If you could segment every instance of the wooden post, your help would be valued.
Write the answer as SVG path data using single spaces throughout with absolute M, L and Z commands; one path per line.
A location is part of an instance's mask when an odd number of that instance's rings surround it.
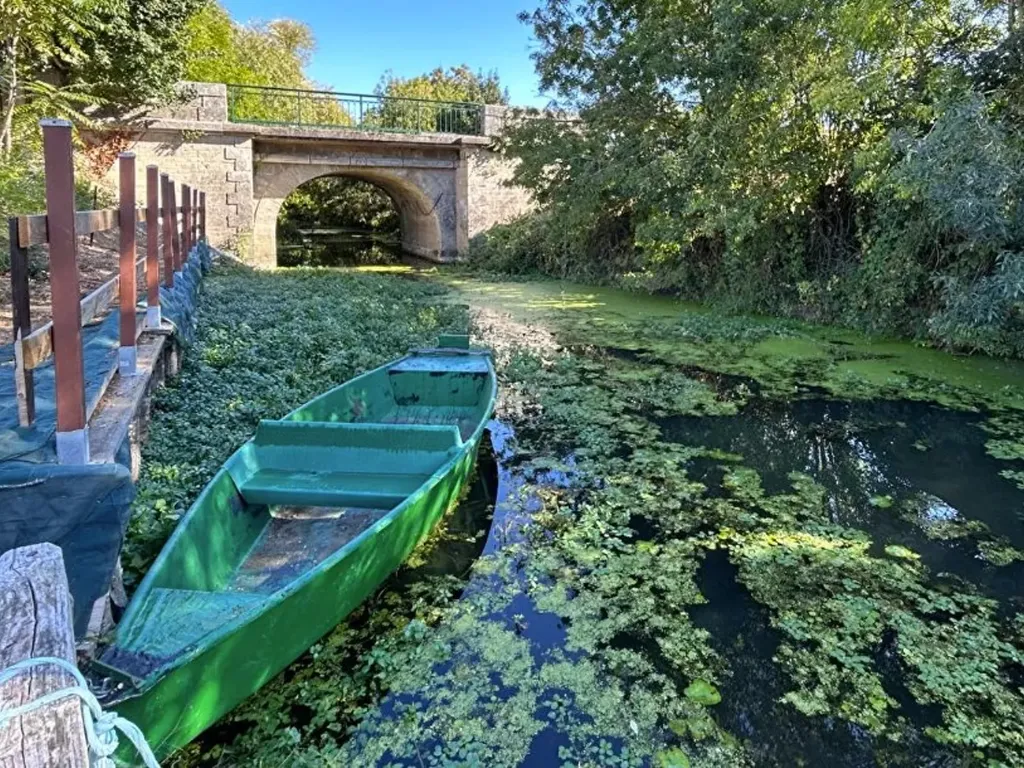
M 60 548 L 52 544 L 45 543 L 9 550 L 0 555 L 0 670 L 27 659 L 42 656 L 58 657 L 74 663 L 76 658 L 70 593 Z M 0 766 L 49 768 L 90 765 L 81 700 L 70 695 L 46 707 L 13 720 L 0 729 Z M 41 666 L 15 677 L 0 686 L 0 711 L 14 709 L 47 694 L 77 684 L 71 674 L 52 666 Z
M 159 292 L 159 234 L 160 230 L 159 191 L 159 174 L 157 165 L 148 165 L 146 176 L 146 227 L 147 239 L 146 262 L 147 302 L 146 324 L 147 328 L 159 328 L 162 322 Z
M 179 212 L 174 180 L 169 178 L 168 181 L 168 192 L 170 204 L 171 239 L 174 269 L 176 273 L 180 271 L 182 262 L 181 255 L 181 237 L 179 227 Z
M 85 464 L 90 461 L 86 420 L 81 323 L 75 218 L 76 208 L 72 152 L 72 125 L 67 120 L 43 119 L 42 124 L 47 211 L 57 418 L 56 443 L 58 462 L 64 464 Z
M 174 275 L 173 234 L 172 226 L 173 216 L 173 203 L 170 192 L 171 182 L 167 173 L 161 173 L 160 178 L 160 184 L 162 203 L 161 217 L 162 222 L 164 268 L 164 285 L 170 288 L 174 286 Z
M 13 314 L 13 326 L 15 342 L 15 380 L 19 422 L 20 426 L 31 426 L 35 416 L 34 375 L 32 370 L 24 367 L 20 340 L 31 332 L 31 319 L 27 249 L 21 246 L 17 217 L 9 217 L 8 222 Z
M 182 266 L 189 259 L 191 248 L 191 191 L 190 186 L 182 183 L 182 239 L 183 243 L 182 252 Z
M 198 224 L 199 214 L 199 190 L 194 188 L 192 189 L 192 242 L 194 247 L 199 241 L 199 228 Z
M 206 195 L 205 191 L 201 191 L 199 197 L 199 209 L 200 213 L 199 220 L 199 238 L 204 244 L 207 242 L 206 237 Z
M 136 329 L 136 254 L 137 250 L 136 229 L 135 154 L 122 152 L 119 156 L 119 222 L 120 244 L 119 273 L 119 314 L 120 342 L 118 371 L 121 376 L 135 375 L 137 371 Z

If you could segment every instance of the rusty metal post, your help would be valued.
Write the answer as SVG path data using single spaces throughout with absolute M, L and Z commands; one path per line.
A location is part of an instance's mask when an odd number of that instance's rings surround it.
M 12 292 L 13 324 L 15 343 L 15 380 L 19 422 L 19 426 L 30 426 L 35 418 L 34 376 L 32 369 L 25 369 L 22 353 L 21 340 L 31 332 L 30 298 L 27 249 L 21 246 L 17 217 L 9 217 L 8 224 L 10 251 L 10 272 Z
M 167 173 L 161 173 L 160 178 L 160 186 L 162 203 L 161 212 L 161 228 L 163 240 L 164 285 L 169 288 L 174 286 L 174 268 L 172 218 L 173 201 L 171 200 L 170 189 L 171 182 Z
M 168 192 L 170 205 L 171 240 L 174 272 L 180 272 L 182 263 L 181 252 L 182 241 L 179 226 L 179 209 L 177 203 L 177 199 L 174 180 L 169 178 L 168 181 Z
M 42 127 L 48 228 L 57 418 L 56 445 L 58 462 L 64 464 L 86 464 L 89 460 L 88 430 L 86 420 L 83 356 L 81 337 L 81 319 L 75 224 L 76 207 L 72 150 L 72 125 L 67 120 L 45 119 L 39 122 Z
M 199 197 L 199 208 L 200 212 L 199 221 L 199 236 L 201 241 L 205 244 L 207 243 L 206 228 L 206 195 L 205 191 L 201 191 Z
M 189 260 L 191 249 L 191 190 L 188 184 L 182 184 L 181 188 L 182 196 L 182 265 Z
M 137 371 L 137 351 L 136 347 L 137 325 L 136 309 L 137 297 L 136 260 L 137 247 L 136 230 L 136 196 L 135 153 L 120 153 L 119 158 L 119 232 L 120 246 L 119 269 L 119 319 L 120 341 L 118 370 L 121 376 L 135 375 Z
M 159 328 L 162 322 L 159 292 L 159 235 L 160 223 L 159 200 L 159 174 L 157 165 L 148 165 L 146 176 L 146 231 L 147 235 L 146 266 L 147 302 L 146 328 Z

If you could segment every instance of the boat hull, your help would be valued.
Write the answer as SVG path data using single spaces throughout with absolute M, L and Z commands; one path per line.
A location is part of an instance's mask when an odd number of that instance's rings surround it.
M 483 428 L 481 424 L 445 474 L 438 476 L 407 500 L 380 528 L 313 575 L 285 598 L 272 604 L 181 665 L 174 667 L 147 689 L 116 704 L 117 713 L 140 725 L 158 758 L 182 747 L 252 694 L 336 626 L 397 569 L 446 512 L 454 506 L 474 468 Z M 118 756 L 130 761 L 131 750 L 120 750 Z

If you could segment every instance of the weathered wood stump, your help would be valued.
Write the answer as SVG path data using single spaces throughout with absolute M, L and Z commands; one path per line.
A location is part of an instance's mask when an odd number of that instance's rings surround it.
M 75 649 L 71 599 L 61 551 L 57 546 L 45 543 L 10 550 L 0 555 L 0 671 L 24 659 L 43 656 L 59 657 L 75 663 Z M 68 697 L 50 706 L 14 720 L 0 728 L 0 768 L 88 767 L 89 760 L 80 698 Z M 76 685 L 75 680 L 64 671 L 51 666 L 38 668 L 0 684 L 0 711 L 12 709 L 34 700 L 47 693 Z

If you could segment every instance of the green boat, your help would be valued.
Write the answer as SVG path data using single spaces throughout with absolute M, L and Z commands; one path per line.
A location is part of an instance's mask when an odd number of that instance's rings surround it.
M 186 513 L 138 589 L 117 628 L 115 639 L 95 665 L 99 673 L 118 681 L 110 707 L 140 726 L 159 758 L 183 746 L 267 682 L 349 614 L 395 570 L 457 500 L 475 464 L 477 448 L 496 398 L 496 379 L 489 353 L 469 349 L 467 336 L 441 336 L 438 348 L 417 351 L 358 377 L 301 406 L 281 420 L 261 421 L 254 437 L 233 454 Z

